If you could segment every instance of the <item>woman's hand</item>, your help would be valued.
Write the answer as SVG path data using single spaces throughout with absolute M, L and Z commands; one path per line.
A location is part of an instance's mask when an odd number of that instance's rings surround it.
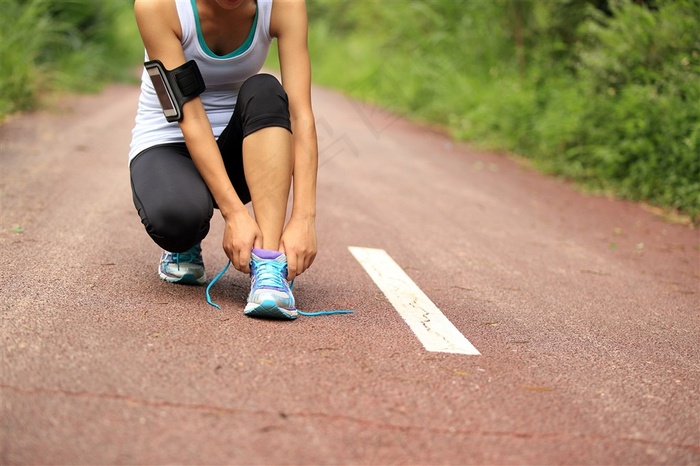
M 315 223 L 312 218 L 306 219 L 300 219 L 292 216 L 283 233 L 280 243 L 280 250 L 287 256 L 288 266 L 288 280 L 292 280 L 310 267 L 316 257 L 317 249 L 315 227 Z
M 249 266 L 253 247 L 258 248 L 262 247 L 262 233 L 256 222 L 246 210 L 242 210 L 233 214 L 226 218 L 223 239 L 223 247 L 226 254 L 236 269 L 247 274 L 251 272 Z
M 317 136 L 311 102 L 311 69 L 307 43 L 308 23 L 306 8 L 304 0 L 290 0 L 282 2 L 274 2 L 270 27 L 271 34 L 277 38 L 279 58 L 282 72 L 282 81 L 289 98 L 290 117 L 294 139 L 293 196 L 292 215 L 280 239 L 280 250 L 286 254 L 288 262 L 288 279 L 291 280 L 309 268 L 314 260 L 317 252 L 315 225 L 318 160 Z

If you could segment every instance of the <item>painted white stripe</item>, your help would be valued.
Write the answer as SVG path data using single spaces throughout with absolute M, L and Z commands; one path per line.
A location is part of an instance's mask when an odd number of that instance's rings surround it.
M 471 344 L 409 277 L 404 271 L 384 250 L 358 247 L 348 247 L 350 251 L 388 299 L 424 346 L 427 351 L 453 353 L 471 355 L 480 355 L 479 351 Z

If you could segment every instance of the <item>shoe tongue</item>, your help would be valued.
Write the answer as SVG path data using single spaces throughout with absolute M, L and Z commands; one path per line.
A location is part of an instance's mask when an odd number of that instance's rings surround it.
M 278 251 L 262 249 L 254 248 L 252 251 L 253 254 L 260 259 L 275 260 L 281 257 L 284 257 L 284 254 Z

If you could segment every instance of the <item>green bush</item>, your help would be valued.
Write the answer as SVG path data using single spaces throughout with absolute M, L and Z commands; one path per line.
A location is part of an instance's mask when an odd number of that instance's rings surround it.
M 31 107 L 34 103 L 36 95 L 42 85 L 42 78 L 48 71 L 47 67 L 38 61 L 42 50 L 56 37 L 60 35 L 60 28 L 55 24 L 51 22 L 46 10 L 46 5 L 36 1 L 23 4 L 17 1 L 3 2 L 3 12 L 0 16 L 0 116 L 22 109 Z M 36 31 L 43 31 L 39 35 Z
M 589 167 L 594 179 L 589 181 L 601 187 L 614 189 L 623 196 L 684 210 L 694 215 L 700 213 L 700 56 L 700 37 L 697 32 L 700 24 L 700 1 L 680 0 L 662 3 L 656 12 L 628 3 L 613 4 L 613 20 L 585 23 L 582 33 L 582 44 L 578 53 L 580 60 L 577 76 L 583 84 L 582 91 L 589 103 L 584 110 L 585 122 L 577 131 L 577 144 L 565 148 L 567 154 Z
M 0 119 L 10 113 L 35 107 L 43 93 L 60 90 L 81 91 L 95 91 L 108 81 L 129 79 L 133 68 L 142 58 L 140 41 L 133 16 L 133 2 L 129 0 L 96 1 L 87 0 L 4 0 L 2 4 L 3 11 L 0 20 Z
M 458 137 L 486 147 L 510 150 L 531 159 L 543 170 L 575 180 L 589 188 L 680 210 L 696 218 L 700 215 L 700 22 L 700 0 L 633 1 L 629 0 L 470 1 L 462 0 L 406 0 L 399 2 L 309 0 L 310 46 L 316 81 L 341 88 L 358 98 L 374 101 L 411 117 L 445 125 Z

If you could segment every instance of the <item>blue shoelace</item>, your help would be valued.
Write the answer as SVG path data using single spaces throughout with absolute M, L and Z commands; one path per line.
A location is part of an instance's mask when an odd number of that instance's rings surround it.
M 218 309 L 222 309 L 219 305 L 213 302 L 210 295 L 210 290 L 213 286 L 227 271 L 231 265 L 231 261 L 229 260 L 225 267 L 215 276 L 209 284 L 206 289 L 206 296 L 208 304 Z M 318 316 L 327 315 L 346 314 L 350 314 L 354 312 L 353 310 L 344 309 L 323 311 L 313 312 L 306 312 L 296 309 L 297 313 L 304 316 Z M 276 280 L 280 280 L 279 278 Z
M 256 280 L 264 281 L 268 283 L 272 282 L 273 287 L 284 291 L 286 288 L 282 278 L 286 265 L 282 263 L 274 261 L 265 261 L 255 265 L 251 264 L 251 268 L 255 267 L 254 275 L 256 276 Z M 293 284 L 289 284 L 290 291 Z
M 193 263 L 201 265 L 203 262 L 201 258 L 201 248 L 199 245 L 195 245 L 195 246 L 186 251 L 182 253 L 177 253 L 169 252 L 170 258 L 169 262 L 177 264 L 179 269 L 180 262 L 187 263 Z

